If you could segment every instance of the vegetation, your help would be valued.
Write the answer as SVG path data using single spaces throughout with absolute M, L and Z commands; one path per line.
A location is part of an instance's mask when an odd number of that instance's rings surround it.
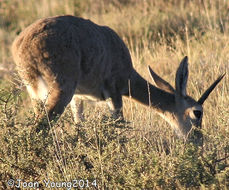
M 4 189 L 10 189 L 9 180 L 13 179 L 16 186 L 21 179 L 21 187 L 37 187 L 37 182 L 41 190 L 47 186 L 56 188 L 69 189 L 74 186 L 90 189 L 225 189 L 229 186 L 229 75 L 229 2 L 225 0 L 163 0 L 159 1 L 153 0 L 62 0 L 0 0 L 0 7 L 0 168 L 0 186 Z M 127 122 L 115 121 L 110 118 L 106 107 L 96 107 L 86 103 L 86 111 L 87 121 L 75 125 L 68 109 L 57 123 L 50 123 L 53 127 L 48 137 L 36 133 L 34 129 L 36 124 L 29 99 L 20 80 L 16 74 L 10 51 L 10 47 L 15 36 L 27 26 L 39 18 L 62 14 L 71 14 L 87 18 L 101 25 L 108 25 L 116 31 L 125 42 L 131 53 L 134 66 L 144 77 L 150 81 L 147 70 L 147 65 L 149 65 L 166 80 L 174 84 L 175 71 L 180 61 L 185 55 L 189 56 L 190 76 L 188 86 L 188 93 L 197 99 L 204 90 L 222 73 L 228 73 L 206 102 L 203 122 L 204 144 L 201 148 L 177 139 L 169 125 L 151 110 L 129 99 L 124 99 L 124 114 Z

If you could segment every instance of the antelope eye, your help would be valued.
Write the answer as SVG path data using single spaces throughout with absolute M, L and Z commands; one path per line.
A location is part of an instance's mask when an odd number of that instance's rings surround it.
M 199 119 L 201 118 L 202 112 L 198 110 L 194 110 L 193 112 L 196 118 Z

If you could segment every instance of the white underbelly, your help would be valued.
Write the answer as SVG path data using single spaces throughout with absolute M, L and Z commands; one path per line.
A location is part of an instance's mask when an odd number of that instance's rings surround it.
M 75 97 L 81 100 L 90 101 L 102 101 L 94 96 L 88 95 L 79 94 L 75 94 Z

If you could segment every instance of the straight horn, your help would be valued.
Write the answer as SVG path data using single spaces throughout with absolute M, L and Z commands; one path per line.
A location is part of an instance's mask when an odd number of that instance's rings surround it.
M 206 99 L 207 99 L 209 95 L 213 90 L 216 86 L 222 79 L 224 77 L 226 73 L 225 73 L 220 76 L 218 78 L 209 88 L 205 91 L 198 101 L 198 103 L 202 105 Z

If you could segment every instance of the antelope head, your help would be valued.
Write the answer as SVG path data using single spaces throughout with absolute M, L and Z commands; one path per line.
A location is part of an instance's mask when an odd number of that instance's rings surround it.
M 172 109 L 172 113 L 160 113 L 160 115 L 164 117 L 172 126 L 176 132 L 179 137 L 183 137 L 184 139 L 188 139 L 197 144 L 202 145 L 202 140 L 203 136 L 201 132 L 201 126 L 203 114 L 203 104 L 209 95 L 224 76 L 225 74 L 219 76 L 217 80 L 205 91 L 198 101 L 194 100 L 192 97 L 188 96 L 186 90 L 188 78 L 188 56 L 184 57 L 179 66 L 176 73 L 175 84 L 175 89 L 167 82 L 156 74 L 149 66 L 149 69 L 151 76 L 158 88 L 174 95 L 174 101 Z

